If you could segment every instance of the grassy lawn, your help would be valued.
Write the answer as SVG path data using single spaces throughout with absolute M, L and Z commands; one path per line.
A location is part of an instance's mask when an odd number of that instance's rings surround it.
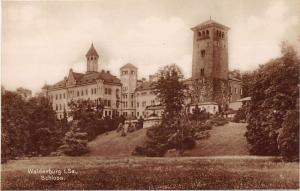
M 214 158 L 206 157 L 161 158 L 149 158 L 139 157 L 133 158 L 84 156 L 86 157 L 51 157 L 33 158 L 26 160 L 10 161 L 6 164 L 2 165 L 2 180 L 1 178 L 2 189 L 103 189 L 244 189 L 271 188 L 275 189 L 284 188 L 299 188 L 299 178 L 298 163 L 294 163 L 272 162 L 271 158 L 263 157 L 218 157 Z M 69 168 L 76 171 L 76 173 L 62 174 L 61 177 L 65 180 L 41 180 L 41 174 L 29 174 L 27 170 L 31 168 L 64 170 Z

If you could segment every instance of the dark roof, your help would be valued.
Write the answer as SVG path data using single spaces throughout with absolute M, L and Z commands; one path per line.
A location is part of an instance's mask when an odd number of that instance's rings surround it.
M 102 71 L 103 72 L 90 72 L 85 74 L 81 73 L 77 73 L 73 72 L 73 75 L 76 81 L 76 85 L 81 85 L 89 83 L 96 83 L 96 79 L 97 81 L 99 79 L 104 81 L 104 84 L 114 84 L 121 85 L 121 81 L 117 77 L 112 75 L 112 74 Z M 67 79 L 60 81 L 53 85 L 47 87 L 50 89 L 63 88 L 67 87 L 66 86 Z
M 86 55 L 86 57 L 91 56 L 95 56 L 99 57 L 99 56 L 93 45 L 93 42 L 89 50 Z
M 164 110 L 165 108 L 165 106 L 159 105 L 154 105 L 150 106 L 148 106 L 147 105 L 146 110 Z
M 121 67 L 121 69 L 126 68 L 136 68 L 137 70 L 137 67 L 130 63 L 127 63 L 127 64 Z
M 209 20 L 208 20 L 199 24 L 192 28 L 192 30 L 198 28 L 205 27 L 214 26 L 218 26 L 223 28 L 227 30 L 231 29 L 230 28 L 213 20 L 211 19 Z
M 136 91 L 151 90 L 155 88 L 155 84 L 156 83 L 147 81 L 142 83 L 136 88 Z

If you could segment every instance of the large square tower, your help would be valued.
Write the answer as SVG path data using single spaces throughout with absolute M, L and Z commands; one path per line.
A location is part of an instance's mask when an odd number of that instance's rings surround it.
M 222 79 L 227 80 L 228 78 L 228 36 L 227 31 L 228 33 L 229 28 L 212 20 L 209 20 L 196 26 L 191 29 L 194 33 L 193 48 L 192 73 L 192 79 L 198 79 L 202 77 Z
M 196 102 L 216 102 L 219 106 L 221 111 L 227 108 L 228 102 L 228 43 L 228 32 L 229 28 L 212 20 L 209 20 L 192 28 L 192 30 L 194 33 L 193 48 L 192 71 L 192 77 L 193 85 L 192 89 L 194 90 L 193 101 Z

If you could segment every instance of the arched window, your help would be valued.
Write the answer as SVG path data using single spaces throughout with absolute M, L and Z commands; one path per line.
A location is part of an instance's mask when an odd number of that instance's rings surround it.
M 198 36 L 201 37 L 201 32 L 198 32 Z

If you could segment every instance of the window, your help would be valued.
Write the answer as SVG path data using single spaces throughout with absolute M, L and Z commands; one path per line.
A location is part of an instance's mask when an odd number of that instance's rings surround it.
M 237 88 L 233 88 L 235 89 L 235 94 L 237 94 Z
M 134 116 L 134 112 L 132 112 L 132 116 Z
M 65 93 L 63 93 L 63 97 L 65 100 Z
M 86 88 L 86 95 L 88 95 L 88 90 Z
M 143 107 L 147 106 L 146 105 L 146 101 L 143 101 L 142 104 Z
M 134 105 L 133 100 L 131 103 L 131 107 L 135 106 Z
M 77 91 L 77 97 L 79 97 L 79 91 Z
M 110 107 L 111 107 L 111 100 L 107 100 L 107 106 Z
M 222 32 L 222 38 L 224 38 L 225 34 L 224 36 L 224 32 Z
M 59 99 L 62 99 L 62 95 L 60 93 L 59 95 Z
M 105 116 L 107 116 L 107 111 L 105 111 Z
M 58 105 L 56 103 L 56 112 L 58 109 Z
M 206 31 L 206 36 L 210 35 L 209 34 L 209 31 L 207 29 Z
M 240 95 L 242 95 L 242 88 L 240 88 Z
M 111 111 L 109 111 L 109 116 L 111 116 Z
M 139 106 L 139 102 L 137 102 L 137 109 Z
M 201 32 L 198 32 L 198 36 L 201 37 Z
M 81 96 L 85 95 L 84 94 L 83 89 L 81 92 Z
M 203 77 L 204 73 L 204 69 L 203 67 L 200 71 L 200 73 Z
M 131 97 L 132 100 L 134 98 L 134 94 L 132 92 Z
M 58 99 L 58 95 L 56 93 L 56 101 Z
M 137 112 L 137 116 L 139 116 L 139 112 Z
M 131 74 L 134 74 L 134 71 L 131 71 Z
M 204 57 L 205 55 L 205 50 L 201 50 L 201 56 Z
M 151 105 L 155 105 L 155 100 L 151 100 Z

